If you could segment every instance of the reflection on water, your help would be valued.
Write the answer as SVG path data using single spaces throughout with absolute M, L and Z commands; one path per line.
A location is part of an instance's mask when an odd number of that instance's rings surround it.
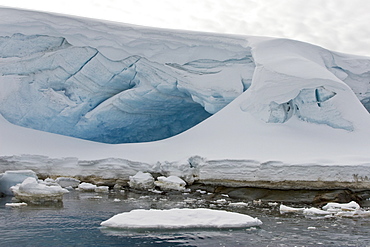
M 53 206 L 30 206 L 19 208 L 6 208 L 4 203 L 12 201 L 10 197 L 0 199 L 0 246 L 7 246 L 292 246 L 296 245 L 303 246 L 369 246 L 370 240 L 370 218 L 327 218 L 307 217 L 295 214 L 280 214 L 277 206 L 264 204 L 260 205 L 251 203 L 238 207 L 230 207 L 224 201 L 225 197 L 203 194 L 193 194 L 185 195 L 177 193 L 162 195 L 151 193 L 114 192 L 106 193 L 85 193 L 74 191 L 64 196 L 63 205 Z M 238 229 L 205 229 L 159 230 L 117 230 L 101 227 L 100 223 L 116 214 L 139 208 L 148 209 L 166 209 L 178 207 L 204 207 L 232 211 L 247 214 L 253 217 L 257 217 L 263 222 L 263 226 Z M 226 197 L 227 202 L 232 200 Z

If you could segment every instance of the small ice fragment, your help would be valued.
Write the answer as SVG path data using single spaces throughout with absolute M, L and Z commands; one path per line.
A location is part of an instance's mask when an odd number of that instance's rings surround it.
M 228 204 L 228 201 L 225 199 L 218 199 L 220 200 L 216 200 L 215 203 L 220 204 Z
M 206 194 L 207 192 L 208 191 L 198 190 L 200 189 L 197 190 L 195 191 L 201 194 Z
M 315 230 L 317 228 L 315 227 L 309 227 L 306 229 L 311 230 Z
M 5 206 L 8 207 L 18 207 L 27 206 L 27 203 L 23 202 L 19 203 L 6 203 Z
M 242 202 L 237 202 L 233 203 L 229 203 L 229 206 L 236 207 L 247 207 L 248 205 L 248 203 Z
M 102 196 L 93 196 L 88 198 L 89 199 L 95 200 L 102 199 Z
M 262 200 L 258 199 L 260 200 L 253 200 L 253 204 L 258 205 L 262 205 Z
M 312 207 L 311 208 L 307 208 L 303 210 L 303 214 L 308 215 L 331 215 L 332 213 L 327 211 Z
M 88 192 L 91 191 L 95 191 L 95 190 L 97 186 L 90 183 L 82 182 L 84 183 L 79 184 L 78 187 L 80 191 L 84 191 Z
M 154 189 L 150 189 L 147 191 L 152 192 L 157 194 L 161 194 L 164 192 L 159 190 Z
M 286 206 L 282 204 L 280 206 L 280 213 L 301 213 L 303 212 L 305 208 L 295 208 Z

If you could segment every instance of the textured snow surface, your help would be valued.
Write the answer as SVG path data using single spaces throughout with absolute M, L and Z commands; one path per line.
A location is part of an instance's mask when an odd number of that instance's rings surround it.
M 202 208 L 194 209 L 176 209 L 162 210 L 156 210 L 152 209 L 148 210 L 141 209 L 133 210 L 129 212 L 118 214 L 107 220 L 101 223 L 102 226 L 127 229 L 172 229 L 195 228 L 239 228 L 257 226 L 261 225 L 263 223 L 256 218 L 247 215 L 219 210 L 214 210 Z
M 0 9 L 0 54 L 0 161 L 5 170 L 14 167 L 52 172 L 60 176 L 89 175 L 93 174 L 106 178 L 128 178 L 140 171 L 157 173 L 167 176 L 177 176 L 189 183 L 195 180 L 272 181 L 332 181 L 369 183 L 370 155 L 370 116 L 368 111 L 370 95 L 370 58 L 336 53 L 305 43 L 283 39 L 196 33 L 147 28 L 58 15 L 7 9 Z M 143 143 L 103 144 L 70 137 L 64 135 L 111 143 L 153 141 Z M 57 135 L 45 131 L 63 134 Z

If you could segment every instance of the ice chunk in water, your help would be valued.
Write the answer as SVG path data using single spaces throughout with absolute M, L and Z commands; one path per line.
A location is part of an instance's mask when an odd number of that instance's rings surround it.
M 10 188 L 14 195 L 19 201 L 32 203 L 33 204 L 39 204 L 51 202 L 58 202 L 62 201 L 63 194 L 68 193 L 68 190 L 65 189 L 58 185 L 53 185 L 49 186 L 44 183 L 40 183 L 33 177 L 28 177 L 20 184 L 15 185 Z
M 155 185 L 160 187 L 163 190 L 174 190 L 183 191 L 185 190 L 186 182 L 180 178 L 176 176 L 171 176 L 167 177 L 161 176 L 156 179 L 159 181 L 155 181 Z
M 129 185 L 131 188 L 147 190 L 145 189 L 153 189 L 154 187 L 154 180 L 153 176 L 149 173 L 146 173 L 139 171 L 136 175 L 132 176 L 129 177 L 130 181 L 129 180 Z

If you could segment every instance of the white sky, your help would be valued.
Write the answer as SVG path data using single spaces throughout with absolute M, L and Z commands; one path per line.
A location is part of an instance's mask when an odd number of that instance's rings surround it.
M 0 0 L 0 5 L 68 14 L 109 20 L 139 25 L 212 32 L 290 38 L 316 44 L 335 51 L 370 56 L 370 0 L 364 0 L 61 0 L 57 1 L 29 0 Z

